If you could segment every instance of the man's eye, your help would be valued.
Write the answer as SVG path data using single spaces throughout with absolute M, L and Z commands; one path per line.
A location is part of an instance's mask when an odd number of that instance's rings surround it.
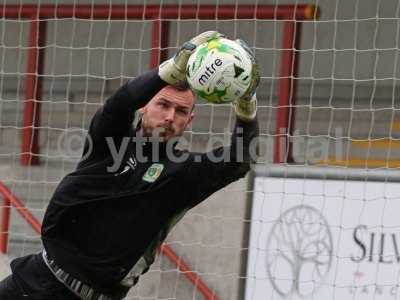
M 164 108 L 166 108 L 168 106 L 167 103 L 164 102 L 160 102 L 159 105 Z
M 183 115 L 187 115 L 188 114 L 187 110 L 182 109 L 178 109 L 177 112 Z

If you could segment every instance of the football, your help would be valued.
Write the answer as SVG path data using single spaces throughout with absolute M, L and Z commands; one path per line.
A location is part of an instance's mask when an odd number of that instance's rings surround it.
M 239 40 L 234 41 L 226 38 L 218 38 L 207 42 L 197 47 L 194 53 L 190 57 L 186 69 L 187 80 L 192 90 L 201 98 L 210 103 L 227 103 L 232 102 L 241 97 L 249 90 L 254 83 L 254 79 L 258 76 L 257 66 L 255 62 L 254 57 L 247 45 Z

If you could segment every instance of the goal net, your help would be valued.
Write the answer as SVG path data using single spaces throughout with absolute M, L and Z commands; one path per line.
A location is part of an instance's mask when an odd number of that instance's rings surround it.
M 233 39 L 242 38 L 252 47 L 259 62 L 261 81 L 257 94 L 259 99 L 260 149 L 259 161 L 246 178 L 226 187 L 189 212 L 170 233 L 154 265 L 131 291 L 127 299 L 327 299 L 399 299 L 400 223 L 397 217 L 400 193 L 397 170 L 400 121 L 398 117 L 399 2 L 394 0 L 270 1 L 270 6 L 245 0 L 221 1 L 207 5 L 200 1 L 165 1 L 152 5 L 146 1 L 90 0 L 85 5 L 72 0 L 44 1 L 30 5 L 18 1 L 6 0 L 0 7 L 0 181 L 40 223 L 52 193 L 62 177 L 74 169 L 82 151 L 83 141 L 93 114 L 118 87 L 170 56 L 190 37 L 207 30 L 218 30 Z M 199 101 L 194 121 L 184 134 L 185 145 L 192 151 L 204 151 L 226 142 L 236 118 L 230 105 L 212 105 Z M 11 258 L 41 251 L 40 238 L 6 196 L 2 204 L 3 236 L 9 243 L 4 251 Z M 10 227 L 4 227 L 7 210 L 11 206 Z

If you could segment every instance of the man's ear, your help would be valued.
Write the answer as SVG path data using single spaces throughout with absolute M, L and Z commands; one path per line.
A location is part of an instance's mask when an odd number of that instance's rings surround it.
M 187 122 L 186 126 L 190 125 L 190 124 L 194 118 L 195 117 L 195 113 L 193 112 L 191 112 L 189 118 L 188 122 Z
M 146 106 L 144 106 L 139 109 L 138 110 L 139 113 L 143 115 L 144 114 L 146 110 Z

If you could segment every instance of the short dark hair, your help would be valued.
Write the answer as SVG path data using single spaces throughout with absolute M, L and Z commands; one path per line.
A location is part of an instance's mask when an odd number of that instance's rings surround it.
M 186 80 L 184 81 L 182 81 L 178 84 L 173 86 L 176 90 L 181 91 L 190 91 L 196 100 L 196 95 L 190 87 L 190 86 Z M 195 107 L 195 102 L 197 101 L 194 101 L 193 104 L 191 111 L 191 112 L 193 111 Z
M 185 91 L 189 90 L 193 92 L 190 87 L 187 81 L 182 81 L 178 84 L 173 86 L 178 90 L 181 91 Z

